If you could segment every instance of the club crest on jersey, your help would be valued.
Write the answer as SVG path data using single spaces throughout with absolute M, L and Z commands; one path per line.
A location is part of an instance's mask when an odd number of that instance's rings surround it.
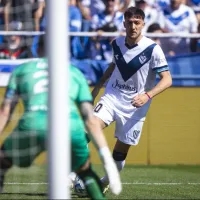
M 147 59 L 147 58 L 143 53 L 139 58 L 140 63 L 143 64 Z
M 117 53 L 115 56 L 116 60 L 118 60 L 119 55 Z

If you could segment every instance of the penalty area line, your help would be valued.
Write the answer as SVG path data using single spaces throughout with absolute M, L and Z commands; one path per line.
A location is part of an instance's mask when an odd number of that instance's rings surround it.
M 167 183 L 161 182 L 155 183 L 151 182 L 153 183 L 138 182 L 134 182 L 130 183 L 125 182 L 121 184 L 126 185 L 200 185 L 200 183 L 196 182 L 198 183 L 193 183 L 187 182 L 185 183 L 181 182 L 173 183 L 175 182 Z M 38 182 L 29 183 L 15 182 L 6 182 L 3 184 L 8 185 L 45 185 L 49 184 L 45 182 L 36 183 Z

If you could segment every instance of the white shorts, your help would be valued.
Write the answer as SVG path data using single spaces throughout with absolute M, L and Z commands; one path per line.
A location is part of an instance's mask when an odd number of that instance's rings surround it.
M 136 145 L 140 142 L 139 141 L 141 135 L 142 129 L 144 122 L 144 120 L 140 120 L 134 119 L 132 116 L 128 117 L 124 115 L 118 113 L 111 107 L 113 106 L 108 106 L 108 105 L 106 101 L 107 100 L 101 99 L 96 105 L 94 109 L 94 115 L 103 120 L 106 125 L 110 125 L 113 121 L 116 121 L 115 136 L 118 139 L 122 142 L 126 144 L 132 145 Z

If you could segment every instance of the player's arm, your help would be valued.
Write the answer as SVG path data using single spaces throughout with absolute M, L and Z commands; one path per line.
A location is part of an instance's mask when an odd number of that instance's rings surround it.
M 135 97 L 132 102 L 131 102 L 133 106 L 137 107 L 141 107 L 142 106 L 146 103 L 151 99 L 162 92 L 168 88 L 172 85 L 172 79 L 171 75 L 169 71 L 164 71 L 159 73 L 160 79 L 160 80 L 156 86 L 149 91 L 144 94 L 140 94 Z
M 94 144 L 100 155 L 102 161 L 104 165 L 104 167 L 109 179 L 111 189 L 114 194 L 118 194 L 120 193 L 122 189 L 121 184 L 119 173 L 113 159 L 109 149 L 105 138 L 99 122 L 97 118 L 93 115 L 93 107 L 91 103 L 87 102 L 82 102 L 80 105 L 80 111 L 85 123 L 86 128 Z
M 9 31 L 9 19 L 10 21 L 9 17 L 11 8 L 11 1 L 10 0 L 6 0 L 5 2 L 4 13 L 5 28 L 5 31 Z
M 147 91 L 146 96 L 149 96 L 149 98 L 152 98 L 159 94 L 168 88 L 172 85 L 172 79 L 167 62 L 164 54 L 160 46 L 158 45 L 156 45 L 154 49 L 153 54 L 151 66 L 153 70 L 154 71 L 159 75 L 160 79 L 156 86 L 154 87 L 149 91 Z
M 113 159 L 109 149 L 107 143 L 100 125 L 100 123 L 93 113 L 92 98 L 87 82 L 81 73 L 77 71 L 76 74 L 80 78 L 78 79 L 79 83 L 79 93 L 77 97 L 76 101 L 79 106 L 80 112 L 85 123 L 85 128 L 87 129 L 88 133 L 92 140 L 99 153 L 104 166 L 104 167 L 109 179 L 111 191 L 115 194 L 119 194 L 121 191 L 121 183 L 119 173 Z
M 152 90 L 148 91 L 148 96 L 149 94 L 150 98 L 152 98 L 159 94 L 168 88 L 172 85 L 172 79 L 171 75 L 169 71 L 162 71 L 164 72 L 160 72 L 159 75 L 160 76 L 160 80 L 157 84 Z
M 17 84 L 17 73 L 18 73 L 17 69 L 13 71 L 11 76 L 6 90 L 5 95 L 3 102 L 0 107 L 0 134 L 2 134 L 2 132 L 7 124 L 9 120 L 18 101 Z
M 159 94 L 168 88 L 172 85 L 172 79 L 166 59 L 163 52 L 161 48 L 157 45 L 154 49 L 152 58 L 151 65 L 152 70 L 156 72 L 160 77 L 160 80 L 155 87 L 143 94 L 139 94 L 135 97 L 133 98 L 132 102 L 131 102 L 133 106 L 137 107 L 141 107 L 142 106 L 155 96 Z
M 115 68 L 115 63 L 111 62 L 113 63 L 110 63 L 107 69 L 103 75 L 100 80 L 94 88 L 92 92 L 93 99 L 95 99 L 98 94 L 100 90 L 103 86 L 106 81 L 110 78 Z
M 39 31 L 40 29 L 40 21 L 43 15 L 43 11 L 45 6 L 45 2 L 43 1 L 39 1 L 38 3 L 38 7 L 34 14 L 35 29 L 35 31 Z
M 0 123 L 0 134 L 2 134 L 2 132 L 7 123 L 8 120 L 10 115 L 11 105 L 9 101 L 4 101 L 1 106 L 0 111 L 0 120 L 1 118 Z
M 12 99 L 14 100 L 8 99 L 4 99 L 3 103 L 1 104 L 0 111 L 0 135 L 1 135 L 4 129 L 9 121 L 10 117 L 12 114 L 15 107 L 17 103 L 17 100 L 15 99 L 16 100 Z

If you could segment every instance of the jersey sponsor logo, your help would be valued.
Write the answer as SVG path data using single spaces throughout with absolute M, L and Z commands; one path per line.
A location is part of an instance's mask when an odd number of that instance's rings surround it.
M 116 79 L 116 82 L 111 85 L 113 86 L 111 87 L 116 88 L 120 90 L 123 89 L 128 91 L 132 91 L 136 93 L 137 93 L 137 91 L 136 87 L 131 86 L 126 84 L 121 84 L 118 82 L 120 81 Z
M 141 64 L 146 63 L 144 62 L 148 59 L 147 58 L 144 54 L 144 52 L 139 58 L 139 60 Z

